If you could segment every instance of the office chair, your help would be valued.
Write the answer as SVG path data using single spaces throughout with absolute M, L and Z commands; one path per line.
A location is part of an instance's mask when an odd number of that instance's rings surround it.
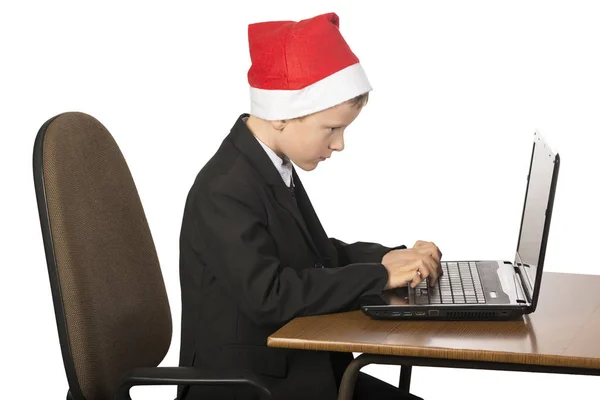
M 139 385 L 209 385 L 234 386 L 255 391 L 264 398 L 270 398 L 270 391 L 259 378 L 246 371 L 216 371 L 182 367 L 158 367 L 170 347 L 172 331 L 170 307 L 154 243 L 135 184 L 127 164 L 114 138 L 98 120 L 84 113 L 70 112 L 57 115 L 44 123 L 36 136 L 33 154 L 33 171 L 37 202 L 62 356 L 69 387 L 67 400 L 131 400 L 129 393 L 131 387 Z

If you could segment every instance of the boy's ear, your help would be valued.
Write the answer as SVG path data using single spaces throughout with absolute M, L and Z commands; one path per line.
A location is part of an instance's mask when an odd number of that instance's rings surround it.
M 287 124 L 287 120 L 272 120 L 274 121 L 270 121 L 272 125 L 272 126 L 275 130 L 282 131 L 285 127 Z

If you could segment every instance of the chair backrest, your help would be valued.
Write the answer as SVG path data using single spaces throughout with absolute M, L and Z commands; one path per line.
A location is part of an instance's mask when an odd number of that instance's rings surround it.
M 114 138 L 98 120 L 84 113 L 68 112 L 52 117 L 39 130 L 34 144 L 33 167 L 36 195 L 60 343 L 69 386 L 69 396 L 75 400 L 111 400 L 119 379 L 127 370 L 138 367 L 154 367 L 160 364 L 169 349 L 172 335 L 172 319 L 167 295 L 155 247 L 137 189 L 127 164 Z

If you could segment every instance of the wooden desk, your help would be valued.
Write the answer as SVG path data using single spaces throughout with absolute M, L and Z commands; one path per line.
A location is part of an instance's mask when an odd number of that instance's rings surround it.
M 339 399 L 351 399 L 356 378 L 361 367 L 370 364 L 383 364 L 402 365 L 400 381 L 400 387 L 409 391 L 411 366 L 429 366 L 594 375 L 600 375 L 600 275 L 583 275 L 556 273 L 544 273 L 538 307 L 534 313 L 514 321 L 391 321 L 373 320 L 360 311 L 295 319 L 273 334 L 268 341 L 268 346 L 312 350 L 354 352 L 363 353 L 352 362 L 344 374 Z

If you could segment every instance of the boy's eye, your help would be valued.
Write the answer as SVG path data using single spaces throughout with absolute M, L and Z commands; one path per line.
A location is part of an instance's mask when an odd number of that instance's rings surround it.
M 332 127 L 328 128 L 328 129 L 330 133 L 334 133 L 337 128 L 335 127 Z

